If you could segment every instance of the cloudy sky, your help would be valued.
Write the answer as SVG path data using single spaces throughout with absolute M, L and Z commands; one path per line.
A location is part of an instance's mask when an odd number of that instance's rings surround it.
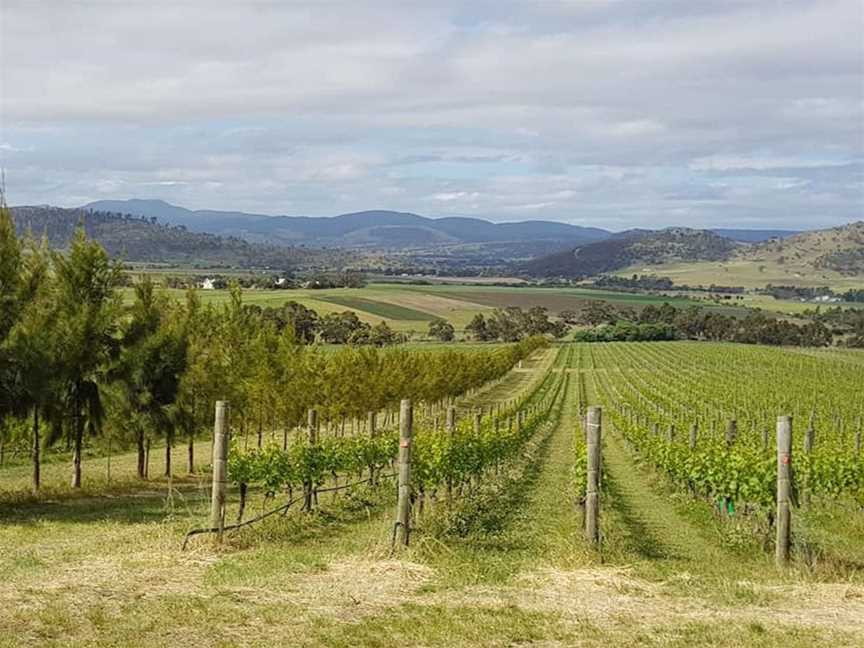
M 102 198 L 160 198 L 191 208 L 233 209 L 273 214 L 327 215 L 372 208 L 398 209 L 430 215 L 473 215 L 499 221 L 541 218 L 614 228 L 667 226 L 818 227 L 864 218 L 864 2 L 858 0 L 771 1 L 635 0 L 373 2 L 241 3 L 222 0 L 27 2 L 0 0 L 0 156 L 11 204 L 49 203 L 71 207 Z

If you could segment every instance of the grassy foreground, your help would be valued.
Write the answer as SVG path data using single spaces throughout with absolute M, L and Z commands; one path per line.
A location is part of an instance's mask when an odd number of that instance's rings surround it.
M 571 452 L 576 421 L 575 380 L 570 381 L 559 419 L 519 459 L 483 484 L 475 501 L 456 509 L 464 524 L 457 530 L 435 517 L 421 521 L 410 550 L 391 555 L 389 541 L 394 499 L 390 486 L 322 499 L 319 513 L 278 517 L 227 538 L 221 547 L 208 538 L 195 538 L 186 552 L 179 549 L 184 532 L 207 519 L 206 477 L 154 478 L 142 484 L 130 478 L 133 456 L 114 457 L 112 487 L 98 481 L 93 459 L 89 490 L 73 498 L 60 481 L 66 467 L 58 463 L 55 485 L 37 501 L 19 493 L 27 482 L 21 466 L 0 471 L 0 646 L 390 646 L 758 646 L 860 646 L 864 641 L 864 579 L 854 568 L 825 573 L 797 565 L 783 574 L 775 571 L 769 554 L 725 542 L 718 521 L 698 504 L 674 498 L 659 478 L 640 466 L 614 433 L 606 437 L 607 501 L 602 520 L 605 541 L 599 553 L 582 541 L 580 511 L 573 500 Z M 473 397 L 472 406 L 513 395 L 540 371 L 572 371 L 566 349 L 555 362 L 535 362 Z M 157 476 L 161 457 L 157 451 L 151 473 Z M 203 470 L 207 455 L 206 441 L 199 452 Z M 261 506 L 260 496 L 249 505 L 255 513 Z

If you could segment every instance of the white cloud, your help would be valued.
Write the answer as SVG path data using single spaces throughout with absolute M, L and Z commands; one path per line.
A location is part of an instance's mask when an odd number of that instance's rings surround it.
M 843 162 L 839 161 L 835 162 L 827 159 L 815 160 L 791 156 L 763 156 L 757 155 L 751 156 L 713 155 L 695 159 L 688 165 L 691 169 L 699 171 L 712 170 L 744 170 L 748 169 L 759 170 L 794 168 L 815 168 L 835 166 L 840 166 Z
M 861 215 L 860 161 L 864 160 L 863 7 L 857 0 L 711 3 L 677 2 L 472 3 L 343 3 L 319 5 L 185 2 L 179 4 L 22 2 L 7 0 L 0 7 L 0 147 L 13 201 L 70 204 L 109 193 L 128 198 L 141 188 L 192 207 L 228 207 L 274 213 L 331 214 L 346 206 L 420 210 L 430 205 L 443 215 L 468 210 L 495 218 L 532 217 L 590 220 L 599 224 L 660 225 L 686 214 L 690 225 L 744 220 L 830 224 Z M 775 172 L 794 184 L 789 188 L 757 177 Z M 730 180 L 728 191 L 711 188 L 719 173 Z M 810 191 L 827 207 L 816 213 L 807 202 Z

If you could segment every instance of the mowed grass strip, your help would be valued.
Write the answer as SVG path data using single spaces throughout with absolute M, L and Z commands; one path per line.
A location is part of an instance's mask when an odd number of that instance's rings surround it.
M 363 311 L 386 319 L 410 321 L 430 321 L 437 319 L 436 315 L 399 305 L 358 297 L 328 296 L 321 296 L 319 300 L 347 307 L 356 311 Z

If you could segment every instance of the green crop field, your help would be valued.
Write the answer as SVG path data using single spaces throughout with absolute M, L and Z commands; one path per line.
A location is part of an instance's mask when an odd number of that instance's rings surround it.
M 431 321 L 437 319 L 435 315 L 396 304 L 359 297 L 324 296 L 320 299 L 352 310 L 376 315 L 382 318 L 392 320 L 417 321 Z

